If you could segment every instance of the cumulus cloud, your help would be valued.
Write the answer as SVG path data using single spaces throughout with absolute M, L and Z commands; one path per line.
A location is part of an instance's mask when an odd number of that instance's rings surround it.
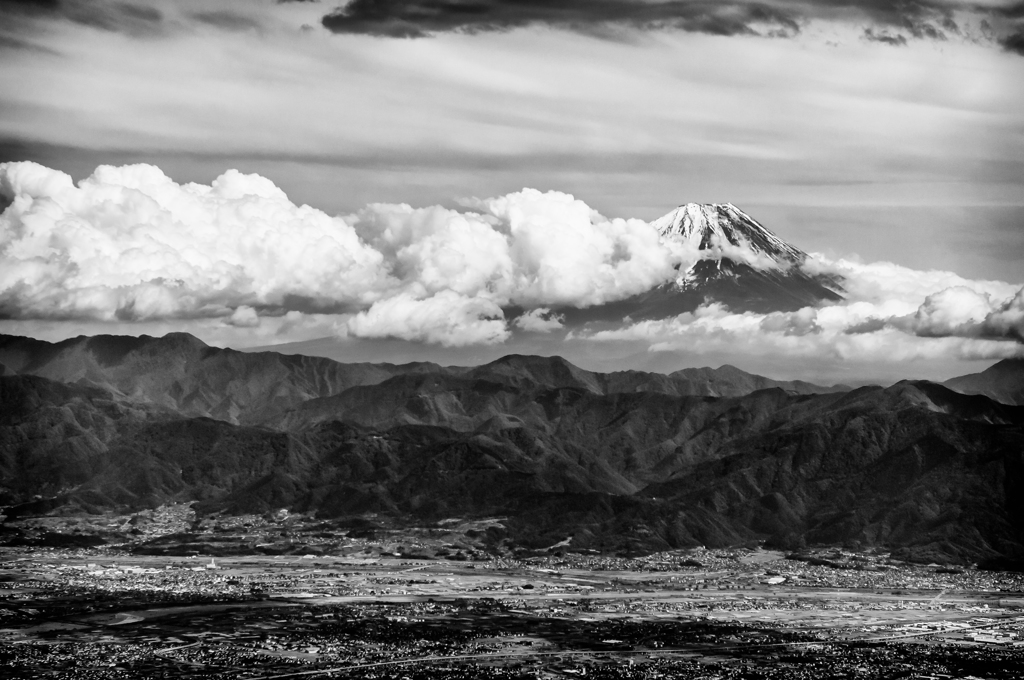
M 499 342 L 508 337 L 502 307 L 590 306 L 623 299 L 669 280 L 692 253 L 683 245 L 663 246 L 655 230 L 641 220 L 606 219 L 569 194 L 528 189 L 496 198 L 467 200 L 467 211 L 378 204 L 341 219 L 307 206 L 297 206 L 267 178 L 229 170 L 208 185 L 177 184 L 152 165 L 102 166 L 76 186 L 70 176 L 31 162 L 0 164 L 0 192 L 10 203 L 0 219 L 0 314 L 12 318 L 143 321 L 157 319 L 221 318 L 234 326 L 254 326 L 264 317 L 296 312 L 337 314 L 346 332 L 365 337 L 389 336 L 452 345 Z
M 508 236 L 511 256 L 517 265 L 513 281 L 515 290 L 510 302 L 527 307 L 542 305 L 592 306 L 628 297 L 645 291 L 672 278 L 679 265 L 698 256 L 685 244 L 663 243 L 655 230 L 642 220 L 605 219 L 581 201 L 568 194 L 524 189 L 523 191 L 492 199 L 468 201 L 468 205 L 480 209 L 495 220 L 495 228 Z
M 133 320 L 155 318 L 228 316 L 241 305 L 272 310 L 302 308 L 307 311 L 361 308 L 378 299 L 390 279 L 382 255 L 364 243 L 347 223 L 310 207 L 294 205 L 270 180 L 229 170 L 208 186 L 194 184 L 178 185 L 152 165 L 102 166 L 76 187 L 68 175 L 30 162 L 0 164 L 0 190 L 12 203 L 0 217 L 0 313 L 13 318 L 81 318 Z
M 941 336 L 969 334 L 976 327 L 993 311 L 990 296 L 965 286 L 956 286 L 941 291 L 927 297 L 912 318 L 912 328 L 919 336 Z
M 584 335 L 598 342 L 645 341 L 652 351 L 682 351 L 698 354 L 715 354 L 725 347 L 743 356 L 785 356 L 888 363 L 945 358 L 969 360 L 1024 356 L 1024 286 L 996 281 L 970 281 L 951 272 L 914 270 L 887 262 L 865 264 L 846 260 L 831 260 L 815 254 L 802 265 L 811 274 L 841 275 L 848 295 L 844 301 L 820 307 L 807 307 L 793 312 L 735 313 L 719 303 L 706 303 L 693 312 L 667 319 L 646 321 Z
M 376 303 L 368 310 L 360 313 L 347 321 L 347 329 L 357 337 L 397 337 L 405 340 L 435 343 L 450 347 L 504 342 L 509 336 L 501 308 L 492 301 L 479 298 L 471 298 L 447 289 L 423 300 L 403 293 Z
M 987 315 L 982 324 L 982 334 L 997 337 L 1003 336 L 1013 338 L 1020 342 L 1024 343 L 1024 287 L 1014 297 Z
M 242 305 L 236 308 L 227 320 L 228 324 L 236 327 L 245 328 L 250 328 L 260 326 L 260 320 L 258 314 L 255 309 L 246 305 Z
M 661 238 L 655 228 L 642 220 L 608 219 L 569 194 L 528 189 L 493 198 L 464 200 L 462 209 L 375 204 L 347 217 L 332 217 L 312 207 L 296 205 L 268 179 L 229 170 L 208 185 L 176 183 L 153 165 L 102 166 L 77 186 L 68 175 L 35 163 L 0 163 L 0 192 L 9 204 L 0 217 L 0 315 L 14 321 L 147 324 L 200 320 L 262 337 L 302 328 L 361 338 L 395 338 L 450 347 L 502 344 L 514 330 L 545 334 L 565 327 L 561 309 L 598 306 L 623 300 L 671 281 L 702 257 L 725 256 L 758 264 L 757 253 L 732 252 L 745 244 L 702 251 L 689 241 Z M 1018 283 L 969 280 L 951 272 L 914 270 L 888 262 L 863 263 L 812 255 L 798 265 L 808 274 L 841 280 L 847 296 L 841 302 L 788 312 L 738 313 L 712 301 L 676 317 L 599 330 L 572 329 L 573 338 L 593 341 L 640 340 L 653 351 L 719 352 L 724 347 L 741 354 L 897 360 L 910 358 L 1015 356 L 1024 354 L 1024 288 Z M 505 316 L 511 309 L 526 310 L 513 319 Z
M 521 315 L 514 320 L 514 325 L 519 328 L 527 332 L 544 333 L 548 333 L 563 328 L 564 315 L 553 314 L 551 310 L 547 308 L 537 308 Z

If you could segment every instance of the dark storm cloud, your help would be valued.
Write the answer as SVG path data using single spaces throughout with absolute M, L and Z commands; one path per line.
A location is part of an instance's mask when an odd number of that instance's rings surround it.
M 1024 17 L 1024 3 L 992 8 L 967 1 L 957 4 L 942 0 L 533 0 L 353 0 L 324 15 L 321 23 L 332 32 L 339 33 L 412 38 L 447 32 L 473 33 L 508 30 L 533 25 L 544 25 L 594 34 L 613 26 L 641 29 L 670 29 L 718 35 L 751 35 L 794 36 L 805 22 L 812 19 L 843 20 L 872 30 L 867 39 L 902 45 L 910 38 L 940 40 L 965 33 L 954 17 L 954 10 L 987 17 L 1002 28 L 1000 35 L 1013 34 L 1017 18 Z
M 866 40 L 883 43 L 895 46 L 905 46 L 907 43 L 906 37 L 898 33 L 893 33 L 885 29 L 876 30 L 872 28 L 866 28 L 863 35 Z
M 1000 43 L 1005 50 L 1024 56 L 1024 29 L 1022 29 L 1000 40 Z
M 41 11 L 52 11 L 58 9 L 61 3 L 57 0 L 0 0 L 0 9 L 26 12 Z
M 1007 18 L 1016 19 L 1024 18 L 1024 2 L 1018 2 L 1011 5 L 995 9 L 996 13 Z
M 686 31 L 721 35 L 758 34 L 757 24 L 767 24 L 771 33 L 795 34 L 800 30 L 796 17 L 784 9 L 757 2 L 725 2 L 702 0 L 672 0 L 652 3 L 629 0 L 354 0 L 322 17 L 323 26 L 336 33 L 353 33 L 397 37 L 422 37 L 433 33 L 502 31 L 535 24 L 547 25 L 588 32 L 605 25 L 620 25 L 641 28 L 674 28 Z

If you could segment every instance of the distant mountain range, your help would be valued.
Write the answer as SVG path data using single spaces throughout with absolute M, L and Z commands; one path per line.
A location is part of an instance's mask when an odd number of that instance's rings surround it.
M 1023 560 L 1024 548 L 1024 406 L 999 403 L 988 396 L 960 394 L 942 385 L 921 381 L 854 389 L 769 380 L 731 367 L 686 370 L 667 375 L 637 372 L 593 373 L 557 357 L 509 356 L 479 367 L 444 367 L 433 364 L 342 364 L 328 359 L 215 349 L 184 333 L 159 338 L 83 337 L 55 343 L 0 335 L 0 494 L 8 515 L 143 508 L 170 501 L 198 501 L 200 512 L 262 512 L 283 508 L 334 517 L 373 512 L 433 520 L 455 515 L 501 515 L 515 543 L 538 549 L 572 537 L 569 548 L 632 552 L 696 545 L 720 546 L 757 541 L 790 549 L 813 543 L 885 546 L 908 558 L 929 561 Z M 1004 384 L 1008 370 L 989 370 L 971 384 Z
M 942 384 L 960 393 L 983 395 L 1000 402 L 1010 404 L 1024 405 L 1024 359 L 1005 359 L 992 366 L 981 373 L 962 376 L 951 379 Z

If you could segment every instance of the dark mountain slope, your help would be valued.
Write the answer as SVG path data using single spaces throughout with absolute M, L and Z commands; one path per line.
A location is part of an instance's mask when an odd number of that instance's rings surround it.
M 943 383 L 946 387 L 965 394 L 978 394 L 983 395 L 1006 404 L 1024 405 L 1024 359 L 1005 359 L 978 374 L 971 374 L 950 379 Z
M 54 497 L 91 479 L 107 465 L 110 444 L 134 423 L 165 415 L 158 410 L 117 399 L 110 393 L 99 388 L 63 384 L 34 376 L 2 376 L 0 380 L 0 502 L 11 503 L 25 502 L 35 495 Z
M 288 431 L 274 431 L 202 418 L 183 418 L 160 409 L 135 407 L 108 391 L 29 376 L 0 377 L 3 417 L 0 421 L 0 458 L 8 502 L 27 502 L 37 493 L 73 508 L 138 507 L 169 501 L 200 500 L 202 510 L 263 511 L 282 507 L 332 516 L 373 511 L 436 519 L 457 514 L 506 514 L 512 538 L 524 545 L 551 545 L 573 535 L 572 547 L 639 550 L 698 544 L 723 545 L 763 538 L 788 547 L 806 541 L 890 545 L 927 560 L 1024 556 L 1024 502 L 1017 491 L 1024 482 L 1024 407 L 1002 405 L 983 397 L 961 395 L 929 382 L 822 395 L 793 395 L 777 387 L 734 398 L 675 396 L 649 392 L 599 394 L 581 387 L 429 374 L 400 376 L 320 401 L 329 417 L 289 423 Z M 540 382 L 564 382 L 561 376 L 540 371 Z
M 165 407 L 187 416 L 207 416 L 233 423 L 258 424 L 306 400 L 338 393 L 352 386 L 376 383 L 397 374 L 438 371 L 443 369 L 431 364 L 397 366 L 386 364 L 343 364 L 325 358 L 281 355 L 272 352 L 248 353 L 210 347 L 193 336 L 182 333 L 173 333 L 161 338 L 116 336 L 78 337 L 54 344 L 13 336 L 0 336 L 0 361 L 18 373 L 36 375 L 62 382 L 97 386 L 140 403 L 149 403 Z
M 685 371 L 669 376 L 631 371 L 611 374 L 593 373 L 579 368 L 559 357 L 531 357 L 512 355 L 473 369 L 416 363 L 402 365 L 357 363 L 346 364 L 323 358 L 270 352 L 250 353 L 210 347 L 191 335 L 176 332 L 160 338 L 115 336 L 78 337 L 54 344 L 22 337 L 0 335 L 0 362 L 14 373 L 36 375 L 61 382 L 96 386 L 133 401 L 171 409 L 184 416 L 213 418 L 236 424 L 263 425 L 280 421 L 282 415 L 308 401 L 338 395 L 351 388 L 378 384 L 397 376 L 408 376 L 415 383 L 418 375 L 487 380 L 514 388 L 518 386 L 575 387 L 600 394 L 622 391 L 649 391 L 677 394 L 738 395 L 769 386 L 780 386 L 797 391 L 827 391 L 847 389 L 818 387 L 809 384 L 774 381 L 731 368 L 701 369 L 692 377 Z
M 746 373 L 734 367 L 687 369 L 668 375 L 629 371 L 606 374 L 594 373 L 578 368 L 560 357 L 528 357 L 509 355 L 497 361 L 454 375 L 444 373 L 400 376 L 375 384 L 356 387 L 334 396 L 310 400 L 266 424 L 281 429 L 294 429 L 333 419 L 347 420 L 371 427 L 390 427 L 402 423 L 439 424 L 465 431 L 493 427 L 492 418 L 510 427 L 522 422 L 546 431 L 550 417 L 541 394 L 557 390 L 570 390 L 560 398 L 569 400 L 571 391 L 604 396 L 647 393 L 666 396 L 743 396 L 762 389 L 776 388 L 792 394 L 839 393 L 849 390 L 844 385 L 827 388 L 798 381 L 777 381 Z M 593 402 L 586 400 L 583 408 L 589 408 Z
M 717 458 L 679 467 L 666 481 L 645 488 L 643 495 L 665 498 L 686 508 L 720 509 L 738 534 L 742 529 L 771 534 L 777 542 L 849 542 L 902 545 L 922 554 L 967 556 L 1020 551 L 1024 506 L 1016 490 L 1024 480 L 1024 409 L 965 398 L 932 383 L 902 383 L 886 390 L 867 389 L 846 395 L 824 410 L 809 400 L 776 413 L 777 423 L 762 434 L 745 434 L 724 445 Z

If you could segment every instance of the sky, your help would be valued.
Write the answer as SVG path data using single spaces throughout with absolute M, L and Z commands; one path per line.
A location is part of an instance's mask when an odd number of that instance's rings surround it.
M 889 381 L 904 377 L 949 378 L 1024 353 L 1024 5 L 1007 1 L 730 0 L 356 0 L 352 2 L 0 0 L 0 240 L 0 331 L 55 340 L 82 334 L 191 332 L 212 344 L 242 348 L 275 346 L 347 360 L 481 362 L 512 352 L 562 355 L 588 368 L 664 370 L 727 363 L 774 377 L 836 382 Z M 810 255 L 807 268 L 844 276 L 849 293 L 846 302 L 779 316 L 742 314 L 711 304 L 688 316 L 609 329 L 565 329 L 552 308 L 610 303 L 667 282 L 697 256 L 659 242 L 646 224 L 684 202 L 731 202 Z

